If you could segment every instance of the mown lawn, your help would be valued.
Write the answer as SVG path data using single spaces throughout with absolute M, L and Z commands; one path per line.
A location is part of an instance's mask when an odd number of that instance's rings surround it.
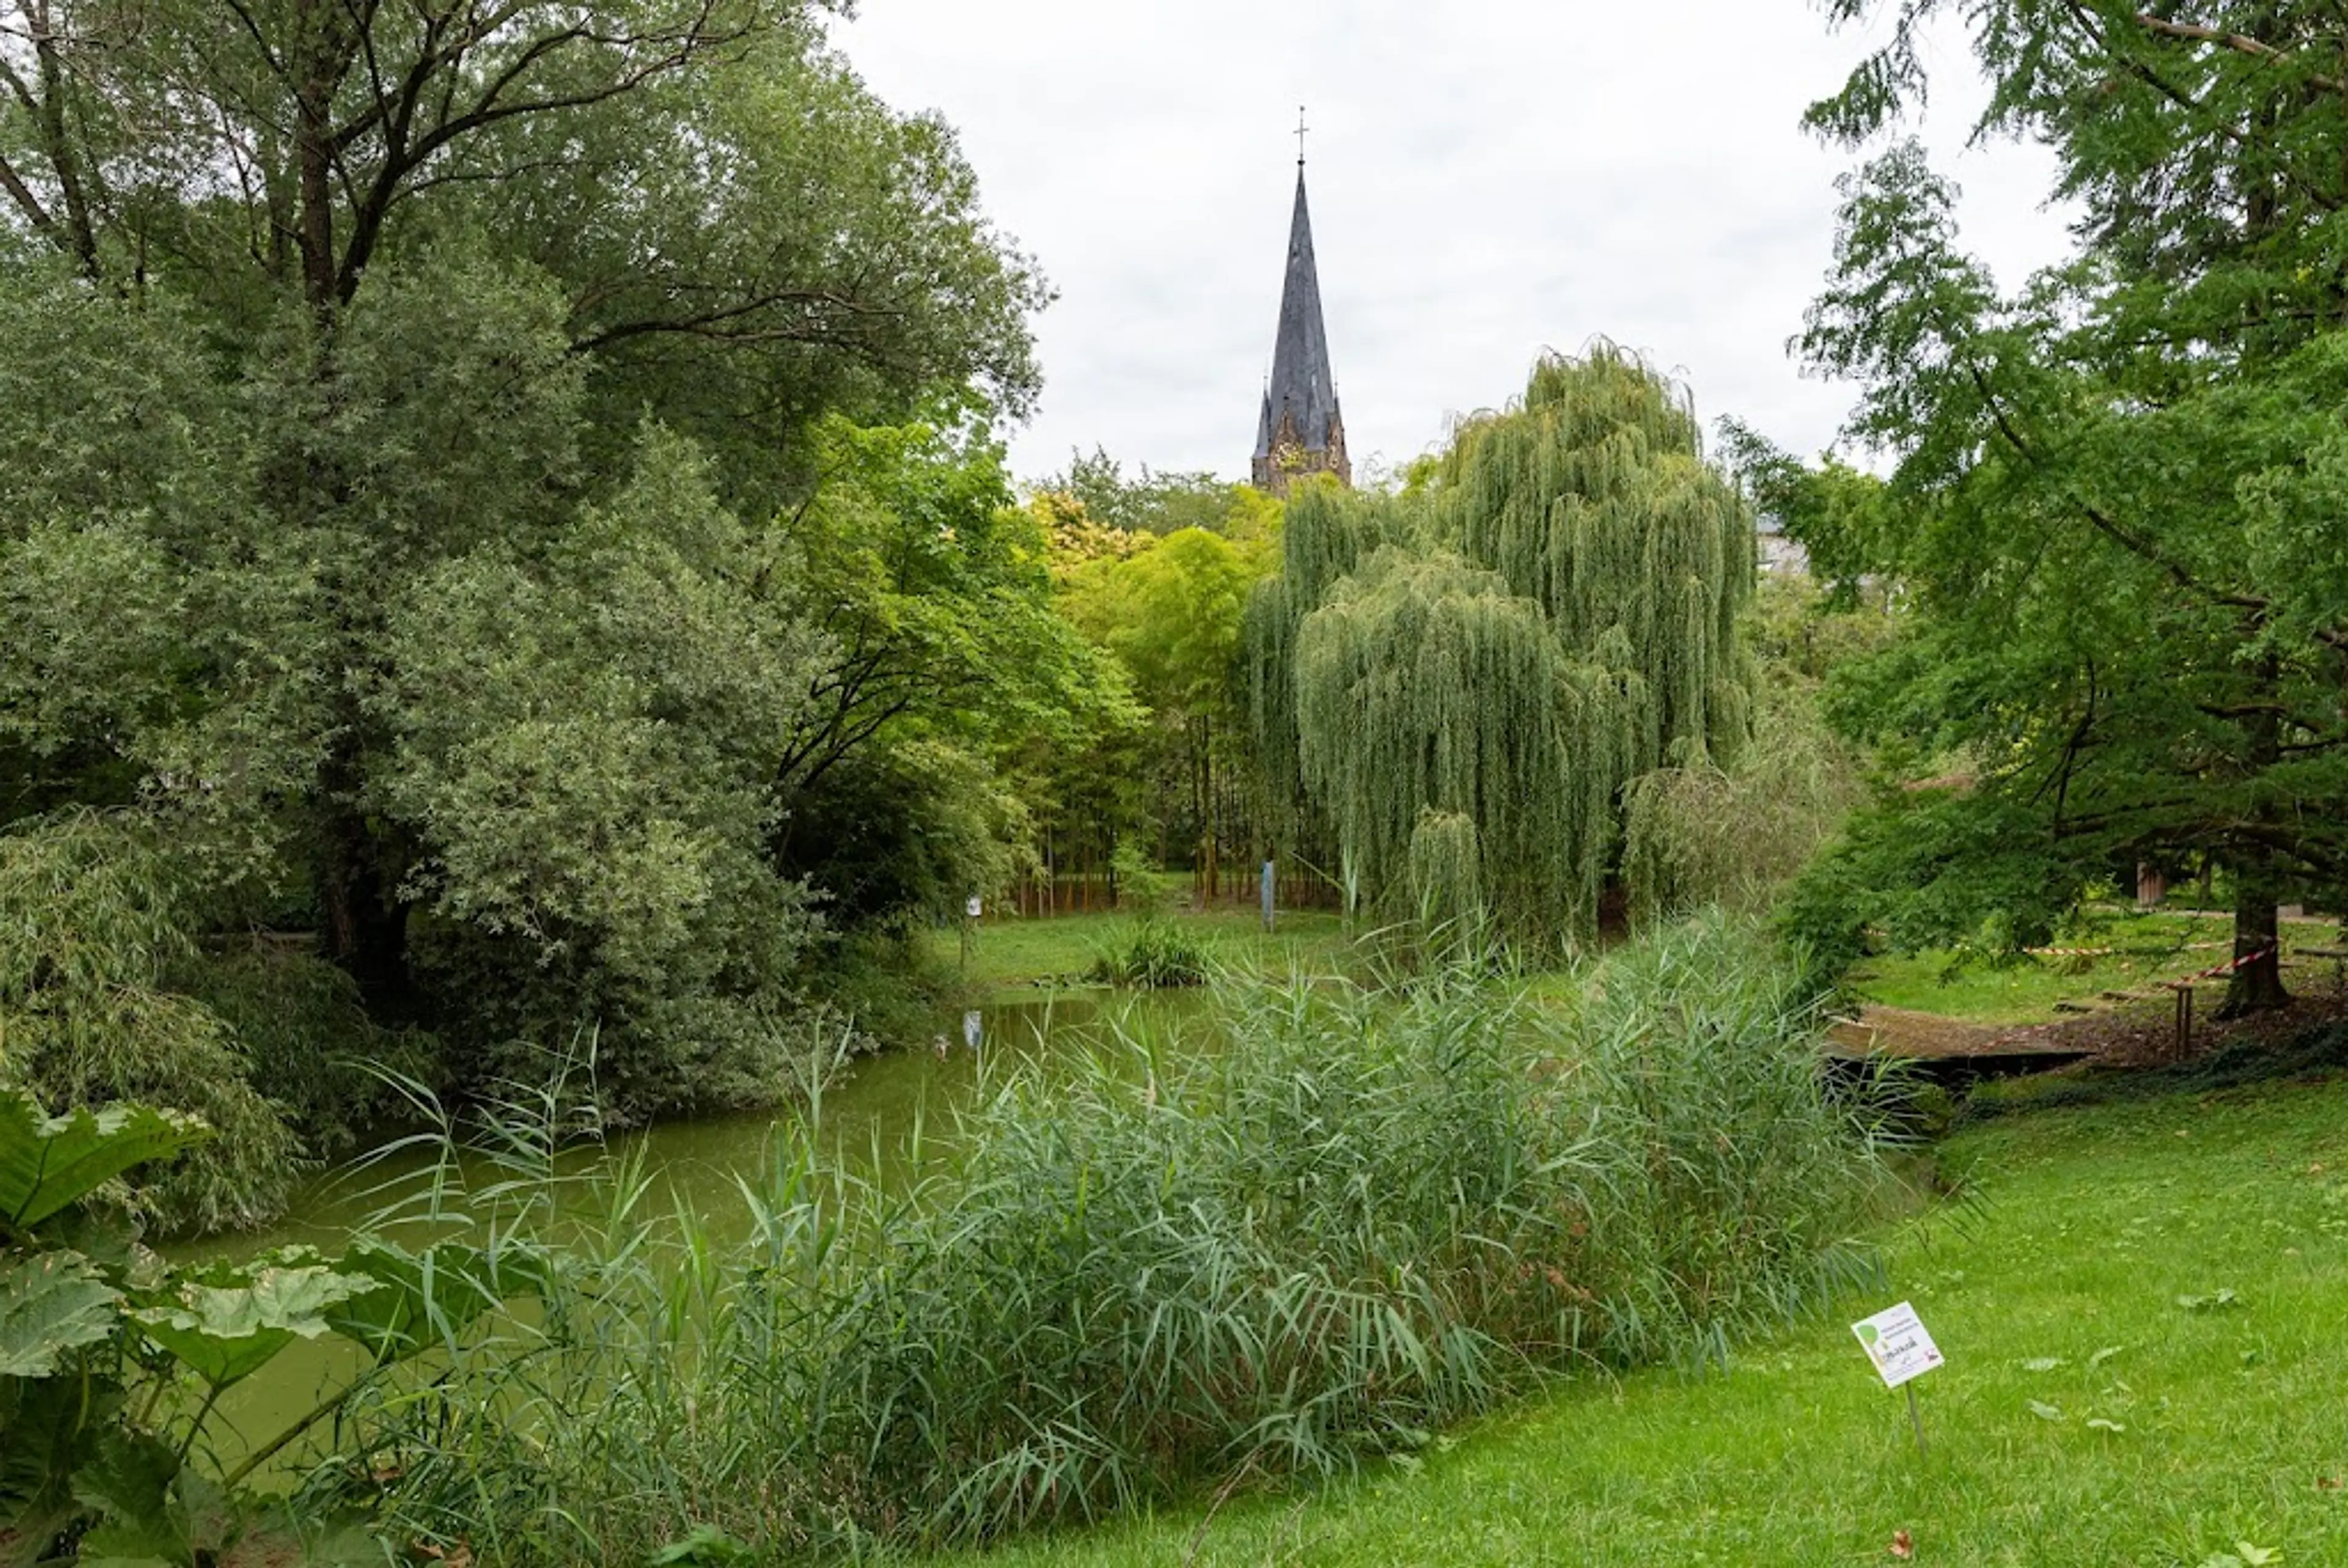
M 1098 951 L 1132 926 L 1134 916 L 1094 914 L 1045 917 L 992 917 L 977 926 L 964 974 L 970 986 L 994 999 L 998 992 L 1030 993 L 1038 987 L 1082 986 Z M 1349 946 L 1341 917 L 1330 912 L 1282 913 L 1272 934 L 1262 932 L 1260 917 L 1251 909 L 1218 909 L 1205 912 L 1178 912 L 1158 917 L 1208 942 L 1218 959 L 1249 973 L 1282 978 L 1293 968 L 1325 969 L 1338 963 Z M 959 933 L 946 930 L 929 938 L 932 958 L 951 968 L 962 965 Z
M 1350 1489 L 1301 1500 L 1269 1496 L 1016 1547 L 986 1557 L 990 1568 L 1117 1568 L 1186 1564 L 1734 1564 L 1795 1568 L 1895 1563 L 1895 1532 L 1907 1531 L 1915 1563 L 2038 1568 L 2311 1568 L 2348 1560 L 2348 1077 L 2015 1116 L 1962 1132 L 1943 1151 L 1944 1170 L 1967 1172 L 1975 1195 L 1885 1237 L 1889 1279 L 1881 1294 L 1740 1352 L 1727 1374 L 1639 1373 L 1612 1385 L 1594 1378 Z M 1919 1459 L 1900 1399 L 1876 1382 L 1844 1320 L 1904 1298 L 1914 1300 L 1949 1359 L 1919 1385 L 1931 1453 Z
M 2057 1016 L 2057 1000 L 2092 1000 L 2106 990 L 2131 991 L 2210 968 L 2230 958 L 2230 921 L 2222 917 L 2106 911 L 2091 916 L 2059 945 L 2078 949 L 2110 948 L 2108 954 L 2028 958 L 2002 961 L 1981 956 L 1961 962 L 1959 955 L 1943 950 L 1867 958 L 1851 976 L 1854 988 L 1865 999 L 1884 1005 L 1993 1024 L 2044 1022 Z M 2338 946 L 2339 929 L 2329 922 L 2286 922 L 2282 935 L 2287 962 L 2302 948 Z M 2331 962 L 2323 959 L 2312 971 L 2330 980 Z

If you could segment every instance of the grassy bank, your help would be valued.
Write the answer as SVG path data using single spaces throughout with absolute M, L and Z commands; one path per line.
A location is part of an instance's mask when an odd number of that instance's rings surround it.
M 702 1224 L 648 1225 L 643 1174 L 609 1171 L 561 1203 L 529 1173 L 469 1194 L 437 1179 L 426 1194 L 470 1233 L 523 1238 L 557 1222 L 561 1266 L 541 1271 L 537 1307 L 448 1345 L 447 1364 L 386 1375 L 342 1407 L 337 1456 L 316 1455 L 309 1509 L 363 1511 L 380 1537 L 511 1563 L 637 1562 L 695 1542 L 777 1562 L 842 1557 L 1122 1516 L 1243 1478 L 1345 1478 L 1569 1373 L 1693 1359 L 1832 1294 L 1865 1265 L 1842 1241 L 1889 1184 L 1849 1112 L 1820 1091 L 1808 995 L 1766 949 L 1714 923 L 1624 948 L 1570 1007 L 1531 1006 L 1519 989 L 1467 970 L 1429 976 L 1402 995 L 1313 983 L 1231 989 L 1210 1018 L 1223 1048 L 1198 1052 L 1143 1022 L 1088 1076 L 1009 1076 L 960 1125 L 953 1166 L 901 1192 L 865 1184 L 791 1138 L 764 1179 L 745 1179 L 748 1239 L 719 1245 Z M 534 1151 L 545 1139 L 524 1125 L 504 1141 Z
M 2107 910 L 2091 913 L 2048 954 L 2008 958 L 1938 950 L 1869 958 L 1849 977 L 1854 990 L 1867 1001 L 1989 1024 L 2022 1024 L 2046 1021 L 2059 1015 L 2058 1002 L 2090 1002 L 2106 990 L 2131 991 L 2208 968 L 2228 958 L 2232 923 L 2224 916 Z M 2287 921 L 2281 933 L 2286 964 L 2304 948 L 2338 946 L 2340 930 L 2333 921 Z M 2331 960 L 2321 961 L 2327 977 Z
M 1969 1173 L 1980 1201 L 1905 1227 L 1890 1239 L 1888 1289 L 1744 1351 L 1725 1377 L 1640 1371 L 1607 1387 L 1583 1385 L 1344 1494 L 1303 1502 L 1264 1498 L 995 1554 L 992 1568 L 1141 1568 L 1163 1564 L 1713 1563 L 1764 1568 L 1893 1562 L 1896 1532 L 1908 1532 L 1916 1563 L 2050 1568 L 2243 1568 L 2271 1550 L 2284 1567 L 2348 1562 L 2348 1077 L 2293 1083 L 2033 1114 L 1968 1130 L 1945 1149 L 1947 1165 Z M 1869 1371 L 1844 1321 L 1903 1296 L 1914 1300 L 1950 1359 L 1920 1385 L 1931 1456 L 1918 1458 L 1901 1404 Z
M 1036 989 L 1084 987 L 1097 956 L 1136 924 L 1131 915 L 1092 914 L 1043 917 L 992 916 L 976 926 L 966 963 L 957 931 L 932 933 L 926 939 L 934 964 L 958 974 L 983 1000 L 1021 1000 Z M 1159 917 L 1209 947 L 1217 960 L 1241 974 L 1280 979 L 1293 971 L 1326 972 L 1338 967 L 1349 946 L 1342 917 L 1326 911 L 1283 913 L 1269 935 L 1252 909 L 1171 912 Z

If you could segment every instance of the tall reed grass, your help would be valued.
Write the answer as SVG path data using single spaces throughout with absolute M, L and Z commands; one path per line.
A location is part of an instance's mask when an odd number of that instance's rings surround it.
M 1171 921 L 1147 913 L 1112 935 L 1097 948 L 1087 977 L 1103 983 L 1149 989 L 1169 989 L 1201 986 L 1209 980 L 1215 964 L 1210 944 Z
M 720 1245 L 702 1215 L 657 1214 L 647 1173 L 620 1163 L 559 1202 L 552 1160 L 530 1175 L 542 1133 L 506 1129 L 509 1179 L 469 1195 L 441 1181 L 434 1206 L 493 1236 L 559 1226 L 567 1266 L 550 1272 L 546 1301 L 356 1400 L 309 1491 L 317 1508 L 365 1506 L 395 1542 L 461 1543 L 485 1562 L 716 1561 L 738 1548 L 782 1557 L 988 1539 L 1045 1522 L 1095 1519 L 1231 1476 L 1323 1476 L 1427 1442 L 1431 1430 L 1575 1369 L 1716 1356 L 1736 1332 L 1819 1303 L 1870 1265 L 1847 1240 L 1879 1175 L 1870 1132 L 1821 1088 L 1811 1006 L 1762 949 L 1715 923 L 1659 936 L 1609 960 L 1562 1004 L 1462 969 L 1423 978 L 1400 995 L 1311 982 L 1229 990 L 1220 1000 L 1220 1051 L 1183 1051 L 1150 1026 L 1118 1030 L 1096 1068 L 1071 1085 L 1014 1073 L 956 1132 L 953 1160 L 911 1187 L 880 1188 L 822 1161 L 808 1133 L 781 1137 L 769 1172 L 742 1183 L 748 1241 Z

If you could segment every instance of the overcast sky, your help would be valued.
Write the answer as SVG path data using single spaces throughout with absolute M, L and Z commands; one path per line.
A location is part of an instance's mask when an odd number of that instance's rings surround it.
M 1830 261 L 1835 179 L 1854 159 L 1799 131 L 1802 108 L 1838 87 L 1868 37 L 1828 33 L 1813 0 L 864 0 L 834 37 L 877 93 L 900 109 L 938 109 L 960 130 L 993 220 L 1040 261 L 1060 297 L 1036 323 L 1045 384 L 1038 417 L 1013 436 L 1014 471 L 1035 478 L 1098 444 L 1127 464 L 1244 477 L 1273 338 L 1295 167 L 1297 107 L 1307 106 L 1310 200 L 1333 358 L 1354 458 L 1398 465 L 1439 441 L 1451 415 L 1507 402 L 1538 352 L 1611 336 L 1689 382 L 1706 424 L 1731 413 L 1806 456 L 1826 448 L 1853 398 L 1850 387 L 1805 379 L 1785 349 Z M 2065 244 L 2060 214 L 2040 209 L 2050 165 L 2034 148 L 1963 146 L 1982 95 L 1957 33 L 1938 39 L 1933 110 L 1922 128 L 1941 169 L 1964 188 L 1964 240 L 2011 284 Z

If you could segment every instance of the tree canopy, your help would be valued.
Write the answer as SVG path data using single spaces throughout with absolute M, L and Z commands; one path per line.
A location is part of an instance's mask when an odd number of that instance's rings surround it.
M 987 223 L 950 128 L 880 105 L 822 41 L 822 6 L 751 0 L 575 5 L 10 0 L 0 19 L 0 842 L 25 876 L 0 879 L 0 923 L 29 916 L 44 868 L 117 854 L 162 893 L 90 907 L 82 937 L 146 932 L 117 966 L 160 998 L 112 1082 L 59 1051 L 7 1051 L 0 1078 L 85 1102 L 127 1092 L 177 1104 L 240 1059 L 254 1075 L 302 1056 L 324 1061 L 369 1026 L 430 1031 L 429 1071 L 460 1091 L 526 1065 L 528 1053 L 593 1039 L 604 1105 L 625 1115 L 787 1093 L 830 950 L 855 932 L 899 930 L 1005 868 L 1022 833 L 1004 771 L 1023 745 L 1123 696 L 1105 661 L 1055 613 L 1045 538 L 1012 499 L 992 425 L 1025 409 L 1036 385 L 1027 321 L 1046 292 L 1032 264 Z M 70 1040 L 69 998 L 37 964 L 0 983 L 0 1034 Z M 350 1089 L 286 1074 L 289 1113 L 316 1143 Z M 234 1212 L 197 1183 L 187 1214 Z
M 2280 1000 L 2274 907 L 2284 897 L 2336 895 L 2348 876 L 2348 730 L 2338 698 L 2348 663 L 2348 564 L 2338 523 L 2348 292 L 2334 252 L 2348 183 L 2348 90 L 2338 78 L 2339 19 L 2313 5 L 2225 4 L 2208 23 L 2101 2 L 2056 8 L 2013 0 L 1965 11 L 1993 95 L 1982 129 L 2036 139 L 2057 155 L 2056 196 L 2080 204 L 2076 255 L 2008 293 L 1958 244 L 1952 190 L 1912 142 L 1894 142 L 1846 181 L 1835 267 L 1801 342 L 1812 366 L 1862 384 L 1849 436 L 1894 457 L 1879 528 L 1862 540 L 1828 520 L 1819 497 L 1777 487 L 1791 526 L 1908 587 L 1917 608 L 1912 638 L 1868 667 L 1844 706 L 1853 727 L 1963 764 L 1959 784 L 1890 796 L 1839 864 L 1844 922 L 1873 917 L 1941 936 L 2003 907 L 2012 940 L 2035 933 L 2094 882 L 2145 862 L 2211 864 L 2235 893 L 2238 1008 Z M 1887 11 L 1890 39 L 1809 122 L 1854 146 L 1881 134 L 1926 85 L 1915 34 L 1938 0 L 1884 6 L 1837 0 L 1838 21 Z M 1892 910 L 1867 888 L 1893 870 L 1910 902 Z
M 1489 918 L 1503 938 L 1539 950 L 1590 930 L 1617 859 L 1625 793 L 1637 779 L 1670 764 L 1734 757 L 1749 727 L 1749 685 L 1735 621 L 1755 572 L 1752 520 L 1736 492 L 1705 460 L 1686 396 L 1634 357 L 1602 343 L 1581 358 L 1544 357 L 1517 405 L 1462 422 L 1442 460 L 1399 497 L 1305 486 L 1291 502 L 1282 538 L 1282 570 L 1251 610 L 1251 685 L 1270 794 L 1290 808 L 1292 842 L 1324 834 L 1349 890 L 1399 915 Z

